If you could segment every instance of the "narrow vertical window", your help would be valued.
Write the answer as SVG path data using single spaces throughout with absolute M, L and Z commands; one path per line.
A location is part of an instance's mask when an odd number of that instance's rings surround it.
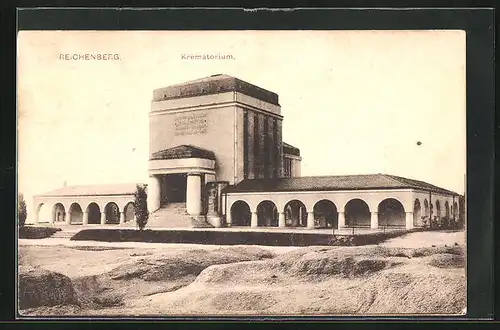
M 280 158 L 281 156 L 279 150 L 280 152 L 280 147 L 281 141 L 279 141 L 278 126 L 278 121 L 276 118 L 273 122 L 273 130 L 274 140 L 273 138 L 274 144 L 273 157 L 274 157 L 273 161 L 274 165 L 273 172 L 273 177 L 276 178 L 279 176 L 280 164 Z
M 248 163 L 249 159 L 248 154 L 249 150 L 248 145 L 248 111 L 244 109 L 243 116 L 243 145 L 244 151 L 243 149 L 244 157 L 244 179 L 248 179 L 248 167 L 249 169 Z
M 254 115 L 254 158 L 255 164 L 254 166 L 255 178 L 259 178 L 260 176 L 261 167 L 260 148 L 260 137 L 259 126 L 260 128 L 259 121 L 259 116 L 257 112 L 255 112 Z
M 264 137 L 264 152 L 263 156 L 264 164 L 264 171 L 263 169 L 264 174 L 264 178 L 268 178 L 269 176 L 269 168 L 270 152 L 269 147 L 270 141 L 268 132 L 269 128 L 269 117 L 265 115 L 264 122 L 264 133 L 263 131 Z

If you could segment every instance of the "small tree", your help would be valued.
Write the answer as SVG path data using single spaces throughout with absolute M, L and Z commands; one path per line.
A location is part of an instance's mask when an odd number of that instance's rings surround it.
M 143 230 L 147 223 L 149 218 L 149 213 L 147 205 L 147 197 L 146 188 L 141 185 L 137 185 L 134 194 L 134 208 L 137 225 L 139 228 L 139 230 Z
M 27 209 L 23 194 L 19 194 L 18 201 L 18 226 L 20 227 L 24 227 L 27 216 Z

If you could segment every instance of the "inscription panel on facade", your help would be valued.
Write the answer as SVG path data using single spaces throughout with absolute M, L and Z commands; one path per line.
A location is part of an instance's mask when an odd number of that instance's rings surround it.
M 198 135 L 207 133 L 208 129 L 207 118 L 207 114 L 204 112 L 198 113 L 180 114 L 176 115 L 174 119 L 174 135 L 178 136 L 193 135 Z

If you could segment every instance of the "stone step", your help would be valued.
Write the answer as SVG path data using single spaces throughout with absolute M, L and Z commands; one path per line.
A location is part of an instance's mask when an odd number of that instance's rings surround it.
M 208 228 L 213 226 L 207 223 L 204 216 L 194 217 L 187 214 L 186 209 L 186 203 L 170 203 L 154 212 L 151 214 L 146 227 L 153 228 L 157 227 L 166 228 Z

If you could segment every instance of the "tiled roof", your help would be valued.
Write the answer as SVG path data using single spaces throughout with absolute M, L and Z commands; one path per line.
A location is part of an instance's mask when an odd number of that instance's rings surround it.
M 285 142 L 282 142 L 283 148 L 283 152 L 284 154 L 288 154 L 298 156 L 300 156 L 300 149 L 297 148 Z
M 215 160 L 215 154 L 211 151 L 194 146 L 190 145 L 181 145 L 156 152 L 151 155 L 150 160 L 162 160 L 171 159 L 194 158 L 201 158 L 206 159 Z
M 275 93 L 226 74 L 217 74 L 211 76 L 174 85 L 154 90 L 153 95 L 153 101 L 157 101 L 180 98 L 187 97 L 191 97 L 203 95 L 220 93 L 232 91 L 236 91 L 279 106 L 278 99 L 278 95 Z
M 446 194 L 460 195 L 454 192 L 420 181 L 384 174 L 369 174 L 365 175 L 322 176 L 309 176 L 288 178 L 272 179 L 246 179 L 234 186 L 227 187 L 224 191 L 229 193 L 246 192 L 268 192 L 291 191 L 326 191 L 349 190 L 397 189 L 416 189 Z
M 88 185 L 68 186 L 64 187 L 51 191 L 37 195 L 38 196 L 88 196 L 111 195 L 129 195 L 134 193 L 136 189 L 137 183 L 126 183 L 124 184 L 118 184 L 96 185 Z

